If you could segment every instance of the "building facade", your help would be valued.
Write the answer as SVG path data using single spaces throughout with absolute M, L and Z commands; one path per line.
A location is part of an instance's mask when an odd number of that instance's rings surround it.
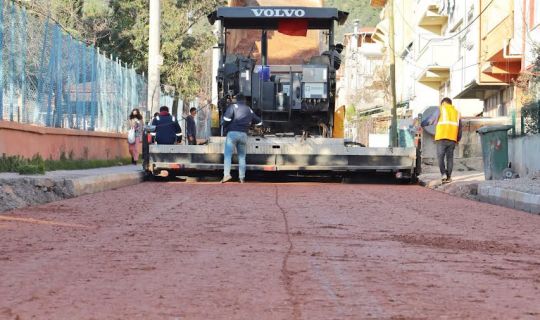
M 371 0 L 371 5 L 380 8 L 382 21 L 377 27 L 375 39 L 384 45 L 386 55 L 385 60 L 389 62 L 388 55 L 393 52 L 396 57 L 396 87 L 398 104 L 406 102 L 414 115 L 420 113 L 428 107 L 438 105 L 441 98 L 447 96 L 455 100 L 455 104 L 465 117 L 501 117 L 516 118 L 520 110 L 523 91 L 516 85 L 520 75 L 530 67 L 536 56 L 533 49 L 538 40 L 538 25 L 540 21 L 540 0 L 421 0 L 403 1 Z M 392 13 L 395 21 L 395 49 L 391 49 L 389 43 L 389 18 Z
M 376 28 L 359 28 L 358 24 L 355 24 L 354 32 L 345 34 L 344 39 L 344 44 L 345 48 L 342 54 L 342 66 L 338 71 L 337 94 L 337 106 L 354 107 L 356 111 L 361 111 L 384 106 L 389 101 L 385 101 L 384 81 L 387 81 L 387 73 L 384 67 L 384 57 L 381 44 L 376 42 L 372 38 Z

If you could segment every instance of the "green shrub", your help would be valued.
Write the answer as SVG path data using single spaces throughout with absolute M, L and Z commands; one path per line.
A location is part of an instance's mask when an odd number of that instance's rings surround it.
M 22 174 L 35 174 L 44 173 L 45 171 L 64 170 L 76 170 L 109 167 L 120 165 L 126 165 L 131 163 L 131 159 L 127 158 L 121 158 L 105 160 L 90 160 L 80 159 L 82 160 L 68 159 L 72 154 L 66 155 L 65 153 L 61 153 L 60 160 L 54 160 L 50 159 L 44 160 L 38 153 L 28 160 L 20 156 L 8 156 L 4 153 L 0 159 L 0 172 L 18 172 Z
M 8 156 L 4 153 L 0 159 L 0 172 L 16 172 L 18 167 L 21 165 L 26 164 L 26 160 L 23 158 L 19 156 Z
M 539 102 L 532 102 L 523 106 L 521 110 L 524 121 L 525 127 L 525 132 L 528 134 L 535 134 L 540 133 L 540 111 Z
M 41 174 L 45 174 L 45 169 L 43 165 L 24 164 L 26 165 L 22 165 L 17 168 L 17 172 L 22 175 L 30 175 Z

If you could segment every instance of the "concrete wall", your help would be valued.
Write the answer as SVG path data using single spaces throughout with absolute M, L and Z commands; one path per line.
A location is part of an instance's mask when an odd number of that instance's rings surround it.
M 540 134 L 537 135 L 513 138 L 509 139 L 509 160 L 512 164 L 512 168 L 518 172 L 522 177 L 540 171 Z
M 14 122 L 0 121 L 0 154 L 13 155 L 17 155 L 28 158 L 33 156 L 38 153 L 44 158 L 58 159 L 63 151 L 67 157 L 71 152 L 74 159 L 113 159 L 119 157 L 129 157 L 127 139 L 125 134 L 82 131 L 69 129 L 51 128 L 22 124 Z

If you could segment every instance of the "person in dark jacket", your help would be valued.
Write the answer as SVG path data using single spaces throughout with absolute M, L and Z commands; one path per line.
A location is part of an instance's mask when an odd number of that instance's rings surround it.
M 341 53 L 343 51 L 344 47 L 341 43 L 338 43 L 338 45 L 337 43 L 332 51 L 326 51 L 321 54 L 324 56 L 328 56 L 328 58 L 331 62 L 332 55 L 334 59 L 334 69 L 339 71 L 342 60 Z
M 230 174 L 233 150 L 236 146 L 238 156 L 239 168 L 239 175 L 240 183 L 244 183 L 246 167 L 246 155 L 247 133 L 251 125 L 254 123 L 258 126 L 262 125 L 262 120 L 252 111 L 250 107 L 246 105 L 244 96 L 241 94 L 236 95 L 236 103 L 229 105 L 223 116 L 223 122 L 227 133 L 224 151 L 224 174 L 222 184 L 232 179 Z
M 193 106 L 190 110 L 190 114 L 186 117 L 186 130 L 187 140 L 189 145 L 195 145 L 197 144 L 196 137 L 196 128 L 195 117 L 197 113 L 197 109 Z
M 175 144 L 177 139 L 176 134 L 181 132 L 181 129 L 175 117 L 170 114 L 167 106 L 161 106 L 159 115 L 154 118 L 152 122 L 152 125 L 156 126 L 156 140 L 157 144 Z

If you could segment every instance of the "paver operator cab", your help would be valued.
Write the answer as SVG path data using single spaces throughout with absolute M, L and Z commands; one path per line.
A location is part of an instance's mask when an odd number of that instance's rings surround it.
M 336 71 L 341 61 L 339 53 L 343 47 L 334 43 L 334 28 L 336 23 L 344 24 L 349 14 L 333 8 L 307 7 L 222 7 L 207 16 L 212 25 L 219 21 L 219 63 L 217 67 L 218 99 L 218 109 L 220 120 L 230 102 L 231 95 L 242 94 L 254 112 L 262 118 L 264 125 L 263 130 L 254 131 L 249 138 L 247 150 L 247 171 L 323 172 L 344 174 L 368 171 L 386 171 L 396 173 L 398 177 L 411 178 L 416 174 L 416 148 L 368 148 L 348 142 L 337 134 L 337 128 L 343 128 L 343 117 L 336 117 Z M 149 175 L 155 175 L 165 170 L 177 175 L 188 175 L 211 171 L 218 172 L 223 169 L 223 151 L 225 139 L 222 128 L 214 128 L 213 135 L 205 145 L 149 145 L 145 142 L 143 146 L 144 168 Z M 304 33 L 308 30 L 321 30 L 326 39 L 321 39 L 321 53 L 310 57 L 301 64 L 269 65 L 268 39 L 269 31 L 280 30 L 284 27 L 295 32 Z M 227 37 L 230 30 L 260 30 L 260 62 L 253 58 L 250 53 L 245 55 L 227 50 Z
M 210 23 L 221 22 L 220 56 L 221 61 L 218 74 L 219 110 L 224 112 L 227 102 L 227 95 L 240 93 L 247 97 L 251 108 L 262 117 L 266 134 L 285 135 L 331 136 L 335 109 L 336 75 L 335 67 L 339 59 L 334 42 L 334 27 L 335 21 L 342 24 L 346 21 L 348 13 L 331 8 L 257 7 L 222 7 L 209 16 Z M 300 33 L 305 32 L 310 29 L 326 30 L 328 47 L 322 54 L 311 57 L 304 64 L 294 65 L 268 65 L 269 58 L 268 43 L 269 31 L 282 29 L 284 25 Z M 228 29 L 252 29 L 261 30 L 260 45 L 260 64 L 250 56 L 227 52 L 227 33 Z

